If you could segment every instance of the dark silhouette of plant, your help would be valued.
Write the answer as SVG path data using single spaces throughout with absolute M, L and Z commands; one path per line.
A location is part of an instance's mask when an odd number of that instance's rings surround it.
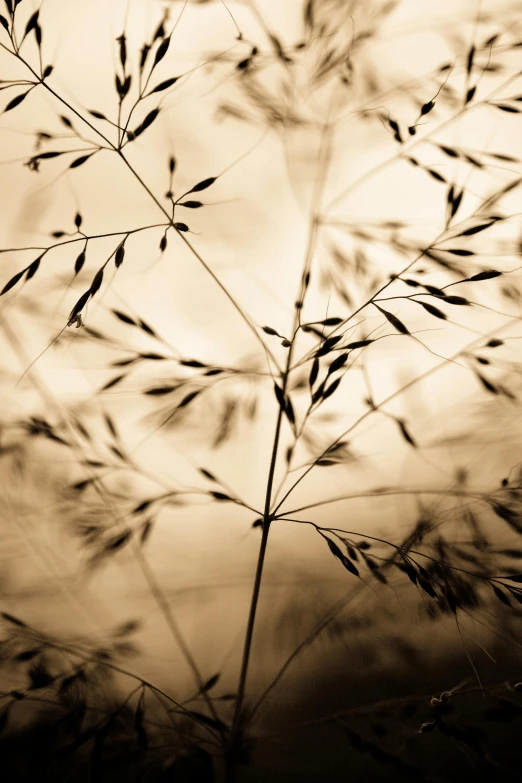
M 354 603 L 363 595 L 375 618 L 391 613 L 395 595 L 427 621 L 450 622 L 466 653 L 468 677 L 433 694 L 386 696 L 302 723 L 303 731 L 329 725 L 342 736 L 354 777 L 363 779 L 365 758 L 376 779 L 439 780 L 439 773 L 419 748 L 433 734 L 486 770 L 490 780 L 509 769 L 483 725 L 520 721 L 520 684 L 512 666 L 502 682 L 483 683 L 469 648 L 468 619 L 518 647 L 521 596 L 522 473 L 513 454 L 504 476 L 475 476 L 460 463 L 444 483 L 435 469 L 419 481 L 429 450 L 469 436 L 439 414 L 434 438 L 422 417 L 398 404 L 447 370 L 454 371 L 469 395 L 490 396 L 492 421 L 504 414 L 503 438 L 518 414 L 518 360 L 514 351 L 519 300 L 516 192 L 521 182 L 520 159 L 504 146 L 475 148 L 473 135 L 451 131 L 484 114 L 508 133 L 520 134 L 520 41 L 510 25 L 510 10 L 480 9 L 464 46 L 426 73 L 404 81 L 372 60 L 372 47 L 401 4 L 305 0 L 297 39 L 288 42 L 267 23 L 262 3 L 245 5 L 259 29 L 259 41 L 241 32 L 243 15 L 221 3 L 236 40 L 184 70 L 172 66 L 177 31 L 188 3 L 170 4 L 138 50 L 131 47 L 125 26 L 117 37 L 112 112 L 84 106 L 61 89 L 45 40 L 46 5 L 33 12 L 27 0 L 4 0 L 0 44 L 6 67 L 4 114 L 12 115 L 42 94 L 51 101 L 58 131 L 33 131 L 34 149 L 21 162 L 31 172 L 93 170 L 103 190 L 106 160 L 114 161 L 155 212 L 156 220 L 114 231 L 96 231 L 86 210 L 74 209 L 41 245 L 2 248 L 17 270 L 3 279 L 2 333 L 41 397 L 42 407 L 8 422 L 2 431 L 1 458 L 15 466 L 41 444 L 72 464 L 68 475 L 56 477 L 56 501 L 85 555 L 81 565 L 91 574 L 117 556 L 134 560 L 191 674 L 194 689 L 185 700 L 130 669 L 122 659 L 136 655 L 136 621 L 121 622 L 106 638 L 54 636 L 4 610 L 2 655 L 15 687 L 4 687 L 0 717 L 4 728 L 39 707 L 60 750 L 48 775 L 65 781 L 71 758 L 94 778 L 117 779 L 117 759 L 127 757 L 124 780 L 240 780 L 259 764 L 259 750 L 270 737 L 259 717 L 295 662 L 325 631 L 342 636 L 359 617 Z M 292 311 L 274 325 L 260 325 L 215 270 L 196 238 L 230 171 L 239 167 L 246 154 L 231 156 L 230 165 L 181 176 L 176 155 L 164 160 L 161 192 L 136 161 L 135 150 L 146 146 L 167 113 L 166 101 L 208 67 L 221 73 L 232 94 L 218 100 L 218 116 L 232 123 L 258 124 L 284 144 L 289 134 L 313 156 L 311 197 L 296 187 L 296 200 L 306 202 L 307 236 Z M 204 672 L 145 553 L 160 517 L 170 509 L 212 505 L 241 512 L 260 539 L 236 688 L 222 692 L 222 672 Z M 252 343 L 236 363 L 183 354 L 153 322 L 124 304 L 104 303 L 116 277 L 137 262 L 145 244 L 161 255 L 183 248 L 214 286 L 221 308 L 231 307 Z M 349 589 L 298 642 L 257 694 L 248 685 L 271 531 L 290 525 L 312 532 L 333 573 L 344 568 Z M 43 297 L 35 297 L 42 274 L 50 271 L 68 264 L 56 287 L 72 304 L 44 353 L 75 339 L 81 351 L 97 346 L 109 372 L 90 401 L 76 405 L 57 400 L 36 373 L 16 321 L 8 314 L 17 307 L 24 323 L 49 315 Z M 209 460 L 196 464 L 197 485 L 168 480 L 135 457 L 123 423 L 105 400 L 124 392 L 141 397 L 143 423 L 172 437 L 178 432 L 202 442 Z M 262 419 L 272 437 L 260 503 L 221 478 L 219 451 L 234 437 L 247 441 L 268 398 L 275 420 Z M 345 477 L 365 456 L 355 439 L 376 421 L 398 462 L 406 453 L 413 466 L 407 479 L 361 484 Z M 349 132 L 375 137 L 386 154 L 352 179 L 346 139 Z M 372 515 L 393 520 L 389 503 L 403 497 L 417 502 L 418 515 L 392 531 L 358 520 L 357 500 L 364 500 Z M 428 191 L 431 208 L 428 228 L 407 221 L 400 203 L 410 188 Z M 395 365 L 414 365 L 409 379 L 382 392 L 375 364 L 390 350 Z M 355 196 L 371 184 L 384 204 L 385 218 L 360 219 Z M 311 499 L 300 492 L 315 475 L 335 475 L 340 491 Z M 392 168 L 399 174 L 387 191 L 374 184 Z M 341 508 L 347 522 L 329 524 L 330 508 Z M 254 779 L 285 779 L 277 771 Z

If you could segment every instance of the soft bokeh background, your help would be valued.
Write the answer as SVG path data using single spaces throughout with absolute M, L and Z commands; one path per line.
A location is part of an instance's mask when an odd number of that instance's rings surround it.
M 321 207 L 327 219 L 314 258 L 317 277 L 332 275 L 332 249 L 353 254 L 354 238 L 348 229 L 382 221 L 406 221 L 412 242 L 427 243 L 443 228 L 445 188 L 403 161 L 378 168 L 397 152 L 389 129 L 359 113 L 377 107 L 367 86 L 375 82 L 385 111 L 415 121 L 412 101 L 420 105 L 434 96 L 443 77 L 421 79 L 437 65 L 464 55 L 475 35 L 476 12 L 482 13 L 481 38 L 504 23 L 511 41 L 517 34 L 517 3 L 450 1 L 435 4 L 404 0 L 379 20 L 380 3 L 323 3 L 322 14 L 340 14 L 339 40 L 378 26 L 376 36 L 360 43 L 355 56 L 358 76 L 353 91 L 308 91 L 304 66 L 301 84 L 285 82 L 277 68 L 266 68 L 266 84 L 276 104 L 307 113 L 313 123 L 270 127 L 245 97 L 235 64 L 250 53 L 250 40 L 268 53 L 265 24 L 289 47 L 302 37 L 300 1 L 264 0 L 257 2 L 161 3 L 154 0 L 44 0 L 41 13 L 46 61 L 53 62 L 52 88 L 82 112 L 90 108 L 115 117 L 114 73 L 118 38 L 125 24 L 131 61 L 168 6 L 179 21 L 157 79 L 183 73 L 227 51 L 221 60 L 199 67 L 162 99 L 163 112 L 150 130 L 128 148 L 129 158 L 155 195 L 168 190 L 168 155 L 176 156 L 174 192 L 180 194 L 204 178 L 224 174 L 203 196 L 207 207 L 182 216 L 194 233 L 190 241 L 257 326 L 267 324 L 286 335 L 303 265 L 323 122 L 329 101 L 342 121 L 338 123 Z M 111 238 L 89 243 L 86 272 L 70 282 L 76 249 L 52 252 L 31 284 L 0 301 L 3 420 L 7 425 L 28 414 L 59 418 L 68 410 L 83 416 L 102 443 L 108 443 L 102 413 L 110 412 L 135 463 L 170 487 L 206 487 L 197 468 L 211 469 L 256 509 L 262 506 L 276 413 L 270 382 L 259 378 L 229 386 L 232 399 L 258 402 L 254 420 L 243 415 L 225 442 L 209 449 L 226 415 L 227 394 L 213 389 L 181 427 L 157 427 L 144 373 L 100 394 L 111 362 L 127 353 L 69 328 L 51 348 L 72 306 L 115 245 Z M 49 631 L 103 635 L 125 618 L 143 618 L 136 669 L 163 687 L 190 688 L 185 667 L 133 554 L 126 551 L 88 575 L 73 527 L 84 516 L 106 512 L 79 497 L 65 507 L 59 497 L 64 483 L 83 477 L 63 448 L 45 442 L 6 460 L 1 491 L 3 608 Z M 395 424 L 381 415 L 367 420 L 350 438 L 351 459 L 337 468 L 315 470 L 289 501 L 292 508 L 325 497 L 396 483 L 443 488 L 454 482 L 456 469 L 465 467 L 475 487 L 498 483 L 518 461 L 522 436 L 515 404 L 490 399 L 463 363 L 451 363 L 397 399 L 387 410 L 407 419 L 421 450 L 414 451 L 398 437 Z M 253 513 L 231 505 L 190 504 L 161 513 L 146 549 L 147 558 L 204 673 L 223 671 L 226 688 L 234 688 L 259 541 Z M 67 171 L 62 158 L 43 162 L 38 174 L 21 165 L 34 151 L 34 130 L 68 135 L 56 114 L 74 115 L 42 90 L 1 119 L 0 247 L 46 246 L 51 231 L 69 231 L 79 210 L 86 233 L 121 231 L 158 222 L 158 210 L 115 155 L 103 151 L 78 171 Z M 259 345 L 227 299 L 174 234 L 163 254 L 158 251 L 161 229 L 129 237 L 125 264 L 87 309 L 85 323 L 138 350 L 155 350 L 154 340 L 112 318 L 109 307 L 140 315 L 180 355 L 218 364 L 267 369 Z M 350 605 L 364 618 L 373 600 L 368 589 L 353 589 L 312 529 L 281 523 L 272 527 L 250 686 L 262 687 L 283 659 L 338 597 L 354 592 Z M 490 287 L 473 293 L 494 310 L 451 311 L 460 328 L 435 321 L 402 304 L 397 309 L 437 355 L 401 338 L 382 341 L 369 352 L 364 371 L 377 401 L 493 329 L 512 339 L 503 357 L 507 371 L 517 367 L 520 331 L 518 302 Z M 401 541 L 419 512 L 419 496 L 399 496 L 328 505 L 314 517 L 320 524 L 341 524 Z M 439 143 L 514 155 L 520 154 L 520 116 L 485 110 L 471 112 L 438 136 Z M 518 163 L 499 163 L 491 168 L 467 170 L 426 143 L 418 153 L 419 160 L 468 188 L 468 208 L 517 175 Z M 400 590 L 378 616 L 381 639 L 403 635 L 439 661 L 446 646 L 467 661 L 455 629 L 440 628 L 435 646 L 421 620 L 409 624 Z M 312 429 L 323 446 L 364 410 L 365 376 L 356 370 Z M 519 220 L 503 222 L 480 246 L 481 263 L 506 271 L 518 267 Z M 306 312 L 315 321 L 341 304 L 326 288 L 312 286 Z M 370 269 L 391 271 L 398 259 L 387 246 L 369 242 Z M 2 254 L 2 284 L 35 256 L 35 251 Z M 121 480 L 121 492 L 145 498 L 154 485 L 131 475 Z M 307 673 L 339 663 L 337 641 L 330 652 L 307 658 Z M 22 69 L 3 51 L 0 58 L 2 78 L 15 78 Z M 377 657 L 377 665 L 408 669 L 392 651 Z M 362 302 L 371 273 L 351 287 L 356 306 Z M 517 190 L 503 203 L 510 214 L 520 209 Z M 484 91 L 492 90 L 506 75 L 492 72 Z M 377 328 L 383 319 L 372 311 L 366 324 Z M 285 351 L 274 338 L 273 350 L 282 361 Z M 230 106 L 250 114 L 252 119 L 234 116 Z M 435 285 L 447 280 L 440 271 L 431 278 Z M 154 382 L 164 377 L 164 370 L 152 368 Z M 487 642 L 489 633 L 475 628 L 478 638 Z M 234 19 L 246 40 L 237 42 Z M 517 49 L 508 64 L 515 71 Z M 397 614 L 405 630 L 397 633 Z

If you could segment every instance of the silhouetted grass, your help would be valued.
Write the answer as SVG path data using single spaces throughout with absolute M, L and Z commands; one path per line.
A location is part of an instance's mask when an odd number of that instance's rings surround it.
M 123 621 L 102 639 L 70 633 L 54 635 L 6 608 L 2 613 L 2 692 L 3 768 L 9 780 L 247 781 L 336 780 L 456 780 L 469 773 L 477 780 L 512 779 L 520 764 L 519 748 L 506 737 L 520 728 L 520 619 L 522 615 L 522 474 L 516 452 L 504 475 L 475 478 L 476 462 L 458 464 L 442 482 L 429 450 L 462 439 L 467 412 L 457 392 L 461 379 L 469 401 L 482 396 L 491 401 L 488 422 L 503 413 L 502 438 L 508 440 L 518 414 L 517 324 L 519 317 L 517 189 L 521 181 L 517 151 L 500 144 L 501 133 L 520 133 L 520 47 L 509 10 L 478 9 L 462 48 L 424 75 L 399 83 L 371 60 L 371 49 L 401 4 L 305 0 L 292 42 L 270 26 L 262 3 L 220 4 L 233 33 L 221 52 L 200 52 L 195 67 L 176 71 L 173 55 L 187 3 L 168 4 L 139 48 L 131 48 L 125 23 L 115 42 L 112 113 L 67 97 L 46 44 L 46 4 L 34 12 L 28 0 L 4 0 L 0 44 L 6 68 L 4 114 L 15 116 L 38 95 L 46 95 L 55 114 L 53 131 L 41 131 L 37 114 L 30 117 L 34 149 L 20 161 L 35 176 L 51 169 L 78 182 L 79 202 L 39 244 L 1 249 L 16 271 L 3 274 L 1 325 L 5 340 L 25 369 L 40 402 L 4 422 L 0 454 L 9 476 L 40 449 L 70 467 L 49 475 L 56 507 L 78 547 L 77 574 L 97 575 L 114 557 L 135 564 L 191 676 L 191 697 L 180 696 L 133 671 L 125 659 L 139 656 L 137 621 Z M 136 160 L 168 113 L 165 101 L 211 65 L 232 93 L 217 100 L 219 116 L 231 123 L 259 124 L 275 140 L 306 131 L 313 163 L 310 194 L 296 189 L 305 206 L 307 227 L 295 296 L 276 323 L 258 323 L 224 281 L 197 236 L 209 234 L 202 217 L 222 200 L 228 173 L 239 171 L 246 154 L 231 153 L 229 166 L 189 172 L 173 153 L 162 163 L 163 192 Z M 146 551 L 165 512 L 201 505 L 240 512 L 259 544 L 235 685 L 220 671 L 204 671 Z M 148 318 L 109 297 L 119 276 L 140 264 L 144 241 L 152 257 L 173 258 L 183 250 L 213 284 L 219 308 L 231 308 L 252 344 L 248 356 L 235 362 L 185 354 Z M 297 595 L 297 608 L 312 623 L 287 645 L 268 644 L 278 662 L 268 680 L 254 689 L 249 678 L 265 620 L 259 617 L 272 531 L 291 527 L 297 537 L 311 533 L 326 572 L 347 582 L 334 604 L 324 592 Z M 125 417 L 109 401 L 119 394 L 137 397 L 148 437 L 159 432 L 202 440 L 206 460 L 193 461 L 195 483 L 170 479 L 135 456 Z M 103 163 L 110 159 L 158 216 L 156 221 L 98 232 L 81 197 L 81 170 L 95 172 L 100 191 L 107 187 Z M 80 351 L 97 347 L 107 373 L 91 399 L 78 406 L 58 399 L 34 370 L 39 359 L 74 336 Z M 234 438 L 255 452 L 262 404 L 272 412 L 261 417 L 272 443 L 255 499 L 224 478 L 222 451 Z M 430 473 L 426 482 L 412 474 L 383 485 L 378 474 L 363 483 L 349 471 L 367 460 L 356 438 L 382 425 L 391 476 L 405 456 Z M 67 264 L 55 285 L 68 303 L 52 342 L 35 358 L 29 356 L 20 324 L 49 315 L 42 277 Z M 438 441 L 410 400 L 448 368 L 459 374 L 442 392 L 461 406 L 452 419 L 436 422 Z M 345 146 L 355 133 L 374 134 L 388 155 L 353 178 Z M 316 686 L 300 671 L 297 685 L 287 685 L 299 661 L 329 635 L 334 650 L 347 648 L 348 668 L 326 656 L 315 668 Z M 431 207 L 427 228 L 405 219 L 400 200 L 427 188 Z M 496 119 L 498 149 L 474 148 L 469 117 Z M 388 348 L 397 372 L 408 363 L 415 371 L 391 390 L 379 386 L 379 363 Z M 359 218 L 356 196 L 370 186 L 385 206 L 386 218 Z M 439 669 L 430 673 L 420 650 L 397 630 L 405 617 L 425 630 L 424 652 Z M 419 513 L 394 526 L 391 502 L 408 497 Z M 338 493 L 305 494 L 316 474 L 335 477 Z M 442 648 L 441 635 L 450 628 L 459 645 L 459 658 Z M 250 40 L 241 28 L 246 12 L 260 39 Z M 391 169 L 398 175 L 384 194 L 378 178 Z M 376 523 L 369 527 L 358 501 L 364 501 Z

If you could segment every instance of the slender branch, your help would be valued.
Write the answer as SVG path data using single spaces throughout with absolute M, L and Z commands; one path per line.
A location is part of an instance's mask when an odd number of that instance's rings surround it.
M 364 421 L 383 406 L 428 377 L 433 373 L 448 365 L 448 358 L 428 370 L 414 378 L 386 397 L 379 404 L 375 403 L 374 406 L 364 413 L 323 450 L 323 451 L 288 490 L 273 511 L 273 516 L 275 516 L 282 505 L 288 497 L 317 464 L 320 460 L 324 458 L 332 448 Z M 503 325 L 477 338 L 469 343 L 449 358 L 452 362 L 464 352 L 483 342 L 488 337 L 490 337 L 502 331 L 507 326 Z
M 388 540 L 378 537 L 370 535 L 365 532 L 347 530 L 343 528 L 339 528 L 322 526 L 310 520 L 305 520 L 286 517 L 279 517 L 278 520 L 312 526 L 326 541 L 329 538 L 323 533 L 330 533 L 338 538 L 342 538 L 337 534 L 342 534 L 342 536 L 353 536 L 384 545 L 393 549 L 398 554 L 416 555 L 417 557 L 421 557 L 450 570 L 462 573 L 477 579 L 481 579 L 491 583 L 496 583 L 504 586 L 502 580 L 509 579 L 511 575 L 499 575 L 475 572 L 442 560 L 426 553 L 413 549 L 408 546 L 395 544 Z M 390 558 L 376 558 L 383 561 L 383 565 L 391 565 L 392 561 Z M 447 491 L 451 495 L 451 489 Z
M 277 460 L 283 415 L 283 407 L 279 405 L 268 475 L 263 519 L 262 536 L 258 557 L 251 601 L 245 637 L 240 674 L 230 741 L 230 749 L 233 754 L 238 739 L 241 726 L 242 712 L 253 635 L 261 585 L 265 558 L 271 521 L 270 509 L 275 471 Z M 284 397 L 286 393 L 293 347 L 295 343 L 295 334 L 288 352 L 286 367 L 282 381 L 282 392 Z M 234 768 L 229 773 L 229 780 L 233 780 Z
M 326 499 L 284 512 L 285 516 L 298 513 L 305 510 L 318 507 L 345 500 L 364 498 L 376 498 L 400 495 L 410 495 L 414 496 L 427 494 L 438 495 L 445 495 L 450 494 L 461 497 L 472 497 L 478 499 L 483 498 L 483 493 L 460 490 L 444 490 L 432 488 L 423 488 L 407 489 L 409 488 L 385 489 L 381 490 L 377 488 L 374 490 L 369 490 L 365 492 L 358 492 Z M 279 516 L 275 516 L 273 520 L 281 518 Z
M 498 87 L 493 90 L 484 98 L 472 104 L 467 104 L 458 111 L 451 117 L 441 123 L 426 133 L 420 138 L 409 143 L 405 149 L 401 149 L 398 153 L 394 155 L 367 171 L 359 178 L 344 190 L 328 205 L 328 209 L 331 209 L 338 204 L 351 192 L 363 184 L 369 179 L 383 170 L 389 165 L 406 157 L 412 149 L 427 140 L 436 133 L 450 125 L 470 110 L 483 107 L 500 91 L 520 77 L 518 71 L 515 75 L 508 78 Z
M 98 129 L 67 101 L 48 85 L 46 81 L 38 75 L 36 71 L 17 53 L 2 45 L 3 48 L 22 62 L 48 91 L 105 141 L 110 146 L 111 150 L 117 153 L 126 166 L 149 196 L 167 219 L 169 226 L 174 226 L 173 218 L 127 159 L 120 148 L 111 141 Z M 215 281 L 245 322 L 263 348 L 264 352 L 269 355 L 275 366 L 279 369 L 278 363 L 270 350 L 265 344 L 254 325 L 232 295 L 188 240 L 176 229 L 178 235 L 182 238 L 186 245 L 211 277 Z
M 237 694 L 229 748 L 230 752 L 228 761 L 227 778 L 228 783 L 234 780 L 236 763 L 234 755 L 237 750 L 236 746 L 240 738 L 243 704 L 256 616 L 271 521 L 273 517 L 271 513 L 272 494 L 284 411 L 280 402 L 277 417 L 266 489 L 262 533 L 246 632 Z M 318 163 L 320 173 L 316 180 L 311 203 L 311 214 L 303 274 L 301 280 L 299 297 L 295 305 L 292 332 L 292 338 L 288 351 L 285 369 L 282 376 L 282 397 L 285 401 L 291 369 L 293 353 L 297 337 L 301 311 L 308 285 L 306 281 L 314 253 L 318 229 L 317 212 L 324 187 L 328 168 L 324 157 L 328 158 L 330 147 L 330 129 L 327 121 L 323 127 Z

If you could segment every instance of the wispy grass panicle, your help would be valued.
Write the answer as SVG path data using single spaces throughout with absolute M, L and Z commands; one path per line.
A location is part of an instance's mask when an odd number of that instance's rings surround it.
M 316 0 L 282 4 L 162 3 L 144 29 L 136 2 L 96 19 L 96 47 L 109 30 L 106 74 L 91 51 L 92 73 L 77 90 L 54 40 L 64 21 L 51 6 L 4 0 L 0 20 L 1 98 L 0 129 L 22 155 L 1 165 L 22 167 L 20 183 L 40 183 L 15 223 L 6 207 L 0 288 L 0 328 L 8 357 L 0 390 L 8 401 L 0 426 L 0 458 L 6 469 L 5 546 L 28 553 L 75 611 L 93 615 L 78 596 L 108 574 L 131 574 L 152 601 L 145 620 L 120 618 L 95 633 L 53 632 L 16 595 L 36 585 L 2 581 L 0 730 L 15 780 L 17 728 L 32 714 L 52 731 L 54 781 L 76 765 L 98 779 L 240 781 L 264 776 L 335 780 L 336 770 L 355 779 L 461 780 L 461 756 L 491 776 L 510 775 L 521 759 L 493 725 L 520 722 L 520 615 L 522 604 L 522 475 L 519 464 L 520 183 L 521 48 L 511 7 L 488 2 L 447 29 L 430 20 L 431 55 L 402 18 L 401 2 Z M 183 595 L 203 590 L 187 577 L 189 567 L 216 578 L 217 610 L 196 599 L 203 620 L 191 630 Z M 130 669 L 146 665 L 155 622 L 170 636 L 164 686 Z M 14 503 L 10 495 L 35 465 L 40 472 L 36 503 Z M 235 561 L 248 600 L 219 604 Z M 301 732 L 309 747 L 282 746 L 281 737 Z M 321 649 L 320 664 L 303 653 Z

